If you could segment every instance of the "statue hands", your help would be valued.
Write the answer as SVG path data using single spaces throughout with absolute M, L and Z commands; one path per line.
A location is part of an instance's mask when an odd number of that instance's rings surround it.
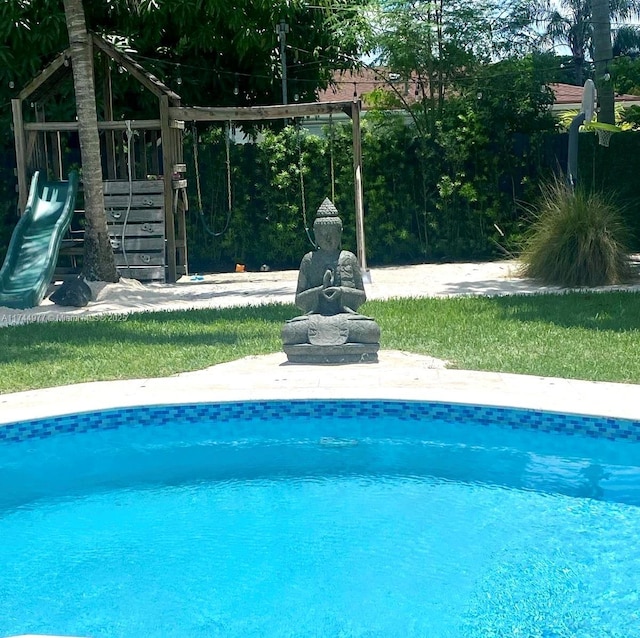
M 335 303 L 339 302 L 343 290 L 339 287 L 335 287 L 331 286 L 332 287 L 323 288 L 321 293 L 324 298 L 328 301 Z
M 340 302 L 341 295 L 342 291 L 340 286 L 334 286 L 334 274 L 332 268 L 327 268 L 324 274 L 322 286 L 320 293 L 325 300 L 335 304 Z

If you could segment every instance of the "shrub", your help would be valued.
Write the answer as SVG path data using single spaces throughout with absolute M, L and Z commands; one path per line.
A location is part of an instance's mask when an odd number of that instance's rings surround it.
M 574 191 L 564 180 L 558 179 L 542 187 L 542 196 L 531 227 L 525 236 L 522 258 L 521 275 L 537 279 L 547 284 L 569 287 L 594 286 L 622 283 L 631 279 L 628 245 L 629 233 L 619 209 L 610 198 L 603 194 L 578 188 Z

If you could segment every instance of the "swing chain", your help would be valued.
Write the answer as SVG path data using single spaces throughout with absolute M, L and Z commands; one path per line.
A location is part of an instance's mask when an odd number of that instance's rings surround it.
M 230 120 L 225 123 L 225 149 L 226 157 L 227 179 L 227 189 L 228 211 L 232 211 L 232 198 L 231 175 L 230 150 L 230 144 L 231 124 Z
M 297 149 L 298 151 L 298 161 L 299 165 L 298 167 L 300 180 L 301 200 L 301 206 L 305 231 L 308 239 L 314 249 L 317 249 L 317 245 L 311 236 L 306 213 L 306 200 L 304 178 L 304 164 L 301 140 L 301 126 L 299 120 L 295 120 Z
M 198 148 L 198 134 L 195 120 L 192 124 L 193 148 L 193 153 L 196 182 L 196 190 L 198 202 L 198 213 L 204 229 L 207 233 L 213 237 L 219 237 L 227 231 L 231 220 L 233 210 L 232 201 L 231 169 L 230 156 L 230 121 L 226 122 L 225 127 L 225 160 L 227 177 L 226 181 L 227 191 L 227 202 L 228 206 L 227 215 L 224 227 L 221 231 L 215 231 L 210 228 L 204 215 L 201 188 Z
M 198 148 L 198 133 L 195 121 L 192 124 L 193 152 L 196 183 L 196 191 L 198 203 L 198 209 L 201 215 L 202 213 L 202 199 L 200 178 Z

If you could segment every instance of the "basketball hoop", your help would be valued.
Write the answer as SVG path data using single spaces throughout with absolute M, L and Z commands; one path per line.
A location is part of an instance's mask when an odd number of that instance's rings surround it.
M 597 134 L 599 146 L 609 147 L 610 140 L 613 134 L 620 131 L 620 128 L 614 125 L 592 121 L 589 125 L 585 127 L 588 130 L 593 131 Z
M 594 121 L 594 117 L 596 109 L 597 91 L 594 82 L 589 79 L 585 81 L 583 89 L 580 112 L 572 119 L 569 129 L 567 173 L 569 183 L 573 189 L 577 183 L 578 163 L 578 148 L 579 132 L 581 128 L 588 131 L 596 131 L 599 136 L 599 144 L 603 146 L 608 146 L 612 132 L 620 130 L 612 125 L 599 123 Z
M 597 129 L 596 132 L 598 136 L 598 141 L 599 145 L 605 147 L 609 147 L 609 143 L 612 136 L 613 132 L 609 130 Z

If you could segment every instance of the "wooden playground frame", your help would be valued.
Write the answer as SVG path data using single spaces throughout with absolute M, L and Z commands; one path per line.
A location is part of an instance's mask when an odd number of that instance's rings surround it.
M 164 231 L 158 238 L 165 256 L 166 281 L 175 282 L 179 276 L 188 274 L 185 195 L 187 183 L 182 140 L 186 122 L 261 121 L 298 118 L 344 112 L 352 119 L 353 160 L 357 255 L 361 268 L 367 269 L 365 244 L 361 138 L 361 102 L 357 99 L 350 101 L 245 107 L 219 107 L 181 106 L 181 97 L 132 59 L 99 36 L 94 34 L 91 40 L 95 51 L 101 54 L 105 72 L 103 86 L 103 118 L 98 124 L 106 176 L 105 187 L 105 204 L 109 192 L 123 193 L 122 182 L 146 182 L 148 173 L 164 183 L 161 191 L 163 203 Z M 78 122 L 46 122 L 44 104 L 64 75 L 70 74 L 71 55 L 68 49 L 60 54 L 11 101 L 13 117 L 19 211 L 23 210 L 27 199 L 30 177 L 37 169 L 57 180 L 64 179 L 62 144 L 61 135 L 77 132 Z M 112 62 L 129 73 L 140 85 L 154 94 L 158 100 L 158 118 L 149 120 L 114 120 L 111 68 Z M 34 107 L 35 121 L 25 121 L 23 107 L 26 101 Z M 140 165 L 141 175 L 131 175 L 131 163 Z M 148 190 L 143 184 L 139 184 L 140 194 Z M 70 251 L 81 254 L 81 245 Z M 157 150 L 161 146 L 160 158 Z

